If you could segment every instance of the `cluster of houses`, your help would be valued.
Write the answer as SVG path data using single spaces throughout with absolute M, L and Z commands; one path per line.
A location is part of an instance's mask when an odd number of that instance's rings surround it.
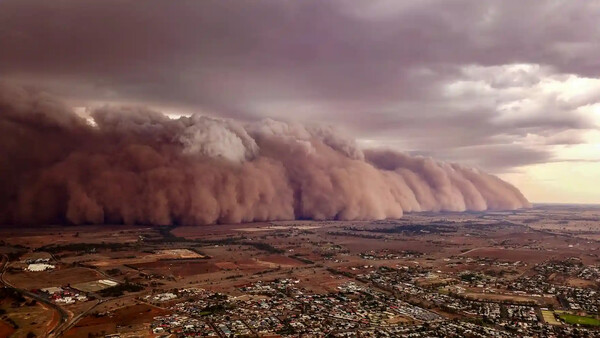
M 578 311 L 583 311 L 589 314 L 599 314 L 600 306 L 600 291 L 588 288 L 582 288 L 567 286 L 562 287 L 558 287 L 558 299 L 562 302 L 564 307 L 571 310 Z
M 583 311 L 589 314 L 600 314 L 600 293 L 597 288 L 589 287 L 581 287 L 562 284 L 556 284 L 548 280 L 551 275 L 560 274 L 568 278 L 572 277 L 590 281 L 596 283 L 600 282 L 600 268 L 597 266 L 583 266 L 577 259 L 568 259 L 564 261 L 550 261 L 539 264 L 534 267 L 535 275 L 529 276 L 524 276 L 512 281 L 499 282 L 509 290 L 525 294 L 536 295 L 543 295 L 549 297 L 555 297 L 566 310 Z
M 421 257 L 422 253 L 414 251 L 395 251 L 387 249 L 383 249 L 381 250 L 373 250 L 365 252 L 362 252 L 358 255 L 362 258 L 368 260 L 386 260 L 407 259 L 411 259 Z
M 580 259 L 572 257 L 564 260 L 552 260 L 541 263 L 534 266 L 533 270 L 538 274 L 546 276 L 553 274 L 572 275 L 576 275 L 584 266 Z
M 157 335 L 166 334 L 174 334 L 178 336 L 189 336 L 212 337 L 219 337 L 215 330 L 207 322 L 184 315 L 176 314 L 171 314 L 173 315 L 155 317 L 151 327 L 152 332 Z
M 184 288 L 182 289 L 176 289 L 170 290 L 166 292 L 154 293 L 154 292 L 141 298 L 140 299 L 146 302 L 157 304 L 168 303 L 180 298 L 189 298 L 195 296 L 200 296 L 208 294 L 212 294 L 204 289 L 198 288 Z
M 301 286 L 299 280 L 287 278 L 252 283 L 238 286 L 237 297 L 199 289 L 185 289 L 151 295 L 149 300 L 159 302 L 171 302 L 172 316 L 156 317 L 151 329 L 156 334 L 167 334 L 232 337 L 276 335 L 286 337 L 306 336 L 363 337 L 397 337 L 464 336 L 479 337 L 540 336 L 591 335 L 599 333 L 592 328 L 574 327 L 567 325 L 551 325 L 543 320 L 539 305 L 474 299 L 464 296 L 476 288 L 482 293 L 503 290 L 510 294 L 541 297 L 546 296 L 556 297 L 565 309 L 597 313 L 600 302 L 596 289 L 554 284 L 546 278 L 554 267 L 562 273 L 576 276 L 585 271 L 585 276 L 594 276 L 593 267 L 589 271 L 573 260 L 562 265 L 558 262 L 546 262 L 534 267 L 534 274 L 527 274 L 513 280 L 496 276 L 482 276 L 477 272 L 464 271 L 460 274 L 451 274 L 420 267 L 397 266 L 393 268 L 368 265 L 346 268 L 357 282 L 347 281 L 339 285 L 336 292 L 316 293 Z M 439 313 L 454 313 L 476 321 L 450 320 Z M 506 264 L 510 268 L 523 263 L 486 262 L 492 264 Z M 488 325 L 478 325 L 476 320 L 482 320 Z M 435 281 L 444 281 L 441 285 Z
M 62 304 L 66 305 L 69 304 L 73 304 L 77 302 L 84 302 L 88 300 L 87 296 L 73 289 L 66 287 L 49 287 L 38 290 L 43 294 L 49 298 L 49 299 L 58 304 Z
M 215 293 L 206 292 L 175 304 L 170 309 L 180 317 L 173 322 L 173 318 L 157 317 L 152 325 L 154 333 L 191 331 L 196 332 L 199 325 L 209 324 L 215 332 L 225 336 L 240 336 L 256 334 L 260 335 L 277 334 L 283 336 L 296 336 L 300 334 L 311 336 L 323 336 L 337 332 L 354 332 L 372 327 L 377 327 L 386 332 L 396 332 L 399 321 L 438 321 L 444 319 L 440 315 L 398 300 L 394 297 L 369 287 L 350 282 L 340 285 L 337 292 L 322 294 L 311 292 L 299 286 L 299 281 L 292 279 L 280 279 L 268 282 L 259 282 L 240 286 L 239 289 L 244 295 L 236 297 Z M 205 321 L 197 321 L 202 317 Z
M 514 335 L 507 332 L 486 326 L 477 325 L 469 322 L 459 321 L 444 321 L 442 322 L 426 323 L 419 325 L 402 328 L 398 335 L 405 337 L 412 337 L 416 338 L 421 337 L 475 337 L 479 338 L 490 337 L 499 338 L 514 337 Z
M 592 266 L 588 266 L 584 267 L 578 272 L 577 277 L 581 279 L 592 281 L 595 281 L 596 283 L 600 283 L 600 266 L 598 265 L 594 265 Z
M 538 322 L 539 320 L 537 314 L 536 308 L 531 306 L 515 305 L 509 305 L 511 304 L 505 306 L 507 313 L 507 318 L 514 321 L 523 322 Z
M 555 262 L 544 262 L 532 270 L 536 273 L 525 275 L 514 280 L 485 276 L 481 276 L 477 273 L 465 271 L 457 275 L 451 287 L 420 287 L 420 282 L 432 278 L 446 280 L 438 275 L 439 271 L 433 272 L 428 269 L 401 266 L 396 269 L 387 267 L 371 268 L 364 272 L 366 266 L 349 270 L 363 272 L 355 276 L 359 280 L 371 283 L 379 288 L 391 291 L 402 299 L 417 299 L 419 304 L 425 304 L 444 311 L 475 317 L 484 318 L 489 322 L 521 335 L 525 335 L 546 330 L 552 334 L 558 330 L 566 332 L 567 328 L 556 328 L 546 324 L 541 318 L 541 313 L 535 301 L 530 301 L 531 305 L 510 303 L 506 304 L 490 301 L 477 301 L 464 296 L 468 290 L 478 289 L 484 293 L 492 293 L 500 291 L 516 295 L 527 296 L 533 299 L 537 297 L 556 297 L 564 309 L 571 310 L 578 313 L 597 314 L 600 303 L 600 296 L 596 289 L 554 284 L 547 280 L 554 266 L 565 275 L 570 274 L 576 276 L 583 271 L 590 274 L 587 269 L 568 260 L 565 265 Z M 587 332 L 587 328 L 578 328 L 583 332 Z M 589 269 L 593 271 L 593 266 Z
M 455 267 L 463 265 L 476 265 L 484 267 L 496 267 L 508 269 L 508 268 L 527 267 L 528 265 L 527 263 L 520 261 L 507 261 L 495 259 L 487 257 L 479 257 L 457 256 L 452 256 L 443 260 L 449 263 L 445 264 L 449 267 Z

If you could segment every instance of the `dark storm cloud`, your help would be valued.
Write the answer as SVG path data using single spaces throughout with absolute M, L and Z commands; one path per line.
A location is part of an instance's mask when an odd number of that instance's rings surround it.
M 0 5 L 0 74 L 15 81 L 39 86 L 80 101 L 131 101 L 201 110 L 219 115 L 251 120 L 267 117 L 338 124 L 365 139 L 399 139 L 412 150 L 480 148 L 484 157 L 497 155 L 493 161 L 482 158 L 477 163 L 493 170 L 540 161 L 550 156 L 544 148 L 534 150 L 539 156 L 527 156 L 518 162 L 501 149 L 527 149 L 514 143 L 532 133 L 544 137 L 565 131 L 591 128 L 587 117 L 572 111 L 585 102 L 565 103 L 550 95 L 538 95 L 538 105 L 527 108 L 527 117 L 501 105 L 515 101 L 514 87 L 521 88 L 518 99 L 529 97 L 528 88 L 539 86 L 544 77 L 565 73 L 594 78 L 600 74 L 600 6 L 597 2 L 507 1 L 181 1 L 45 1 L 4 0 Z M 516 70 L 500 68 L 515 63 L 541 64 L 542 70 Z M 468 81 L 469 86 L 456 89 L 455 81 Z M 472 65 L 483 67 L 472 74 L 464 71 Z M 453 158 L 453 152 L 438 151 L 442 158 Z M 466 160 L 477 160 L 478 154 L 466 152 Z M 599 97 L 592 95 L 586 102 L 597 102 Z
M 530 203 L 516 187 L 492 175 L 456 164 L 435 161 L 430 158 L 408 156 L 399 152 L 359 149 L 353 140 L 342 135 L 332 128 L 314 125 L 289 124 L 268 119 L 245 124 L 232 119 L 217 119 L 197 114 L 171 119 L 159 112 L 143 108 L 102 108 L 93 111 L 89 120 L 83 119 L 59 100 L 49 95 L 22 88 L 0 85 L 0 187 L 0 224 L 113 224 L 190 225 L 300 219 L 368 220 L 401 217 L 406 211 L 462 211 L 503 210 L 530 207 Z

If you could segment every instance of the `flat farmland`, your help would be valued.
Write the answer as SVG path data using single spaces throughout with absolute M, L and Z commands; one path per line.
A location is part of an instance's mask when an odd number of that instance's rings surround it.
M 237 270 L 249 272 L 254 272 L 279 266 L 273 262 L 262 261 L 258 259 L 254 258 L 244 258 L 242 259 L 238 259 L 231 261 L 223 261 L 215 262 L 215 265 L 222 269 L 231 270 Z
M 16 245 L 21 245 L 32 248 L 37 248 L 48 245 L 62 245 L 74 243 L 100 243 L 104 242 L 119 243 L 132 243 L 138 241 L 141 236 L 155 236 L 156 232 L 156 228 L 148 227 L 116 226 L 104 225 L 106 226 L 86 226 L 62 227 L 33 228 L 11 229 L 0 229 L 0 235 L 4 238 L 11 238 L 11 244 Z
M 119 327 L 124 326 L 131 326 L 146 323 L 155 317 L 167 314 L 170 312 L 153 306 L 145 304 L 135 304 L 137 305 L 128 306 L 112 311 L 108 315 L 98 316 L 91 315 L 83 318 L 72 328 L 63 335 L 66 337 L 83 338 L 91 335 L 104 333 L 101 335 L 117 332 Z
M 439 245 L 427 245 L 425 241 L 408 239 L 410 240 L 403 239 L 401 240 L 385 240 L 377 239 L 359 238 L 347 236 L 330 235 L 329 238 L 334 237 L 338 238 L 332 240 L 350 251 L 351 253 L 356 254 L 367 251 L 388 250 L 399 251 L 408 250 L 423 253 L 433 253 L 439 251 Z
M 300 282 L 300 286 L 316 293 L 323 294 L 338 291 L 337 287 L 353 280 L 347 277 L 336 275 L 332 275 L 325 270 L 317 269 L 304 269 L 297 272 L 296 277 Z
M 268 265 L 272 267 L 281 266 L 292 267 L 306 265 L 300 261 L 296 259 L 281 255 L 267 255 L 261 257 L 257 261 L 264 264 Z
M 105 278 L 103 275 L 96 271 L 91 269 L 80 267 L 74 267 L 72 268 L 63 268 L 54 270 L 38 272 L 30 272 L 26 271 L 6 273 L 4 278 L 10 283 L 19 287 L 27 290 L 58 286 L 64 286 L 69 284 L 73 284 L 87 282 Z
M 16 330 L 14 327 L 3 320 L 0 320 L 0 337 L 10 337 Z
M 352 290 L 370 290 L 371 294 L 385 294 L 379 300 L 398 298 L 417 307 L 435 312 L 448 319 L 473 322 L 486 310 L 499 329 L 508 319 L 504 312 L 510 307 L 498 304 L 532 304 L 538 314 L 545 307 L 558 311 L 568 309 L 575 302 L 590 315 L 587 305 L 597 303 L 597 284 L 600 249 L 599 243 L 579 236 L 590 228 L 583 223 L 569 229 L 569 219 L 596 217 L 589 214 L 558 213 L 553 216 L 539 210 L 524 210 L 512 212 L 458 213 L 411 213 L 399 220 L 365 221 L 299 221 L 178 227 L 104 227 L 100 226 L 14 230 L 0 230 L 8 236 L 0 252 L 11 253 L 5 277 L 10 284 L 26 289 L 68 285 L 88 291 L 95 299 L 68 304 L 57 302 L 76 321 L 65 337 L 85 337 L 119 332 L 122 337 L 152 336 L 150 324 L 171 325 L 156 317 L 167 309 L 181 315 L 189 315 L 179 305 L 196 302 L 200 311 L 209 305 L 225 305 L 216 312 L 201 318 L 214 323 L 235 324 L 227 316 L 240 316 L 243 321 L 253 321 L 269 312 L 282 319 L 303 312 L 310 313 L 312 307 L 302 308 L 280 299 L 284 297 L 302 298 L 323 314 L 339 310 L 338 317 L 366 314 L 373 327 L 381 328 L 398 324 L 405 328 L 428 321 L 430 317 L 407 305 L 402 305 L 403 312 L 389 311 L 399 303 L 381 304 L 359 301 L 364 293 Z M 38 337 L 60 320 L 49 308 L 43 323 L 36 322 L 17 306 L 9 311 L 18 314 L 25 325 L 38 325 Z M 27 265 L 25 259 L 48 258 L 57 270 L 41 272 L 19 271 Z M 120 283 L 125 292 L 96 296 L 97 280 L 110 279 Z M 578 291 L 571 299 L 564 299 L 551 289 Z M 322 307 L 330 296 L 332 304 L 348 302 L 349 308 Z M 141 286 L 143 290 L 127 292 L 126 281 Z M 61 244 L 77 244 L 40 250 L 39 245 Z M 18 238 L 17 243 L 31 243 L 26 248 L 11 244 L 12 234 Z M 0 323 L 0 337 L 8 334 L 11 329 Z M 266 284 L 285 292 L 272 296 Z M 228 299 L 208 295 L 213 292 L 229 295 Z M 544 220 L 553 225 L 551 230 L 542 228 Z M 248 287 L 253 285 L 258 296 L 250 295 Z M 557 329 L 572 327 L 561 320 Z M 404 315 L 422 319 L 405 321 Z M 527 323 L 538 320 L 533 313 Z M 29 312 L 45 310 L 42 305 Z M 67 293 L 52 298 L 70 297 Z M 257 299 L 257 304 L 245 302 Z M 340 292 L 340 297 L 330 295 Z
M 192 226 L 184 226 L 178 227 L 172 230 L 171 233 L 176 236 L 191 239 L 197 239 L 206 238 L 236 234 L 239 232 L 238 228 L 240 228 L 240 224 L 222 224 L 220 225 Z M 252 223 L 251 226 L 253 228 L 270 227 L 272 223 L 264 222 L 258 222 L 256 223 Z
M 469 257 L 482 257 L 496 259 L 506 261 L 520 261 L 532 263 L 539 263 L 553 257 L 558 258 L 566 258 L 570 257 L 570 254 L 566 252 L 550 252 L 546 250 L 515 249 L 508 249 L 502 248 L 489 247 L 485 248 L 476 248 L 465 253 L 464 256 Z
M 88 264 L 97 267 L 106 267 L 126 265 L 132 265 L 153 262 L 160 260 L 192 259 L 201 259 L 206 257 L 188 249 L 164 249 L 151 254 L 142 254 L 135 252 L 125 255 L 121 258 L 114 257 L 116 258 L 107 257 L 88 262 Z
M 87 282 L 82 283 L 72 284 L 72 288 L 79 290 L 83 292 L 96 292 L 115 286 L 119 284 L 111 280 L 104 279 L 104 280 L 93 281 Z
M 49 331 L 57 325 L 59 320 L 58 313 L 44 304 L 38 303 L 32 305 L 29 298 L 26 303 L 16 305 L 11 297 L 0 300 L 0 309 L 6 311 L 5 317 L 17 323 L 18 327 L 15 331 L 7 322 L 0 320 L 0 330 L 6 333 L 12 330 L 12 337 L 26 337 L 29 331 L 40 337 L 45 337 Z M 9 337 L 9 335 L 0 335 L 0 337 Z
M 130 266 L 146 273 L 162 275 L 171 275 L 175 277 L 184 277 L 196 275 L 213 273 L 221 270 L 218 266 L 211 262 L 204 260 L 191 261 L 189 260 L 182 261 L 172 260 L 167 261 L 161 261 L 137 264 L 133 264 Z

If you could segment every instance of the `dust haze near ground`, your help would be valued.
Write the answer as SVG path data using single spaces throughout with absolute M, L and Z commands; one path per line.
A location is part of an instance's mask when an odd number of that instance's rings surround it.
M 191 225 L 298 219 L 368 220 L 401 217 L 404 212 L 517 209 L 531 206 L 518 189 L 494 176 L 475 169 L 385 150 L 360 150 L 354 141 L 339 134 L 333 127 L 308 126 L 271 120 L 249 123 L 197 115 L 172 119 L 161 113 L 140 107 L 106 107 L 94 110 L 89 120 L 84 119 L 59 100 L 47 94 L 3 84 L 0 88 L 0 217 L 1 224 L 68 224 L 146 224 L 159 225 L 180 224 Z

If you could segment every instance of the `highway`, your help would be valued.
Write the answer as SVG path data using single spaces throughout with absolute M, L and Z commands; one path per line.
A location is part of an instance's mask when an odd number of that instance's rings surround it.
M 48 337 L 52 337 L 59 336 L 64 330 L 61 328 L 66 325 L 69 316 L 67 312 L 59 306 L 44 298 L 27 290 L 21 289 L 11 284 L 5 280 L 4 275 L 8 265 L 9 261 L 8 256 L 2 254 L 2 268 L 0 271 L 0 282 L 6 287 L 15 290 L 25 296 L 34 299 L 47 305 L 59 313 L 60 317 L 59 323 L 48 331 L 47 334 Z
M 98 300 L 95 304 L 85 311 L 74 317 L 69 321 L 64 323 L 60 328 L 55 330 L 55 336 L 58 337 L 62 336 L 63 333 L 67 331 L 71 328 L 83 317 L 88 314 L 95 308 L 105 300 Z

